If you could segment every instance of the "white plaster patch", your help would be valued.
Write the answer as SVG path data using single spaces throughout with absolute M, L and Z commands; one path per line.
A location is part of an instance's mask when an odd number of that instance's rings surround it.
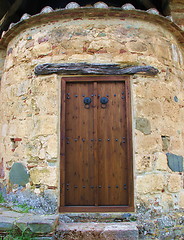
M 17 92 L 17 96 L 21 96 L 27 93 L 28 89 L 30 85 L 30 81 L 28 80 L 25 81 L 18 85 Z
M 176 46 L 177 45 L 172 44 L 171 46 L 172 50 L 172 57 L 173 61 L 178 62 L 179 62 L 178 50 Z
M 1 132 L 3 138 L 4 137 L 8 134 L 7 133 L 8 125 L 7 124 L 3 124 L 2 127 L 2 134 Z

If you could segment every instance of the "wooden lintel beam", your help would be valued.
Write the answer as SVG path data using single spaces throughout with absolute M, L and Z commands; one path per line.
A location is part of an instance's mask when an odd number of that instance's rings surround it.
M 46 63 L 44 64 L 40 64 L 35 67 L 35 71 L 34 71 L 36 75 L 41 75 L 54 74 L 52 73 L 67 75 L 65 74 L 72 75 L 88 75 L 92 74 L 97 75 L 132 75 L 137 73 L 141 73 L 147 75 L 152 75 L 152 76 L 156 75 L 159 71 L 155 68 L 151 66 L 130 66 L 122 67 L 121 65 L 115 64 L 98 64 L 78 63 Z

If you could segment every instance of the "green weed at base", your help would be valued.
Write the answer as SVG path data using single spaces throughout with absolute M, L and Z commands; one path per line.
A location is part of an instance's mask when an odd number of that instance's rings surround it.
M 4 197 L 3 196 L 1 192 L 0 195 L 0 203 L 4 203 L 5 201 Z M 0 238 L 0 240 L 1 240 L 1 239 Z
M 6 233 L 8 234 L 4 237 L 2 237 L 2 240 L 29 240 L 34 239 L 35 235 L 34 237 L 34 234 L 28 229 L 24 231 L 22 231 L 18 228 L 16 228 L 12 230 Z M 1 240 L 1 237 L 0 239 Z
M 19 204 L 15 206 L 20 208 L 19 212 L 23 213 L 27 213 L 30 211 L 28 210 L 34 209 L 26 204 Z

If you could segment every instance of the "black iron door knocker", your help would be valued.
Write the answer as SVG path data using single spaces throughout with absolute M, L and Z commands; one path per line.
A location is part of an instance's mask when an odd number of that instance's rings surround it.
M 85 97 L 83 101 L 84 102 L 84 106 L 87 110 L 88 109 L 90 108 L 90 104 L 92 101 L 90 97 Z
M 107 104 L 109 100 L 107 97 L 102 97 L 100 100 L 101 106 L 102 108 L 106 108 Z

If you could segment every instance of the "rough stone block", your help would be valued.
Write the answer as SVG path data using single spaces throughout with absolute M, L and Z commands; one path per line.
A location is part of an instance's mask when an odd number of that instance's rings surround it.
M 0 179 L 5 177 L 5 173 L 4 168 L 3 159 L 4 158 L 0 159 Z
M 105 228 L 102 234 L 101 234 L 104 238 L 105 239 L 116 239 L 127 240 L 125 239 L 133 240 L 138 239 L 138 232 L 136 226 L 125 224 L 118 225 L 114 224 L 111 225 L 106 227 Z
M 141 154 L 145 153 L 150 154 L 150 152 L 156 152 L 161 151 L 161 140 L 160 136 L 156 133 L 148 134 L 150 135 L 145 135 L 139 131 L 137 129 L 136 132 L 136 138 L 135 136 L 136 142 L 135 146 L 136 152 L 137 152 Z
M 161 152 L 158 152 L 154 154 L 156 158 L 155 161 L 155 169 L 157 170 L 166 171 L 168 170 L 167 159 L 166 154 Z
M 39 116 L 35 117 L 35 128 L 33 130 L 35 135 L 48 135 L 53 134 L 57 132 L 57 126 L 58 120 L 57 116 L 53 115 L 49 116 L 51 115 L 44 115 L 46 116 L 42 115 L 44 116 Z
M 169 192 L 178 192 L 180 191 L 182 186 L 181 175 L 177 174 L 172 174 L 168 179 L 168 188 Z
M 144 155 L 146 156 L 137 156 L 136 159 L 136 169 L 140 172 L 148 172 L 152 170 L 152 165 L 153 161 L 152 156 L 148 155 Z
M 182 156 L 174 155 L 176 154 L 167 153 L 168 165 L 171 170 L 175 172 L 183 172 L 183 158 Z
M 26 168 L 22 165 L 24 164 L 20 163 L 16 162 L 17 163 L 14 163 L 11 169 L 9 174 L 10 182 L 13 184 L 17 184 L 23 186 L 25 186 L 29 181 L 29 173 L 28 175 Z
M 139 130 L 146 135 L 151 134 L 151 128 L 150 121 L 148 119 L 144 118 L 136 118 L 136 129 Z
M 0 221 L 0 231 L 9 231 L 13 229 L 14 228 L 14 224 L 15 220 L 14 218 L 10 218 L 6 217 L 3 216 Z
M 94 56 L 90 54 L 73 54 L 73 55 L 69 57 L 70 62 L 71 61 L 84 62 L 88 62 L 89 60 L 89 62 L 93 60 L 94 60 Z
M 141 42 L 130 42 L 126 44 L 126 46 L 130 51 L 134 52 L 138 52 L 139 53 L 140 52 L 144 52 L 148 50 L 148 47 L 145 43 Z
M 36 57 L 43 56 L 47 55 L 52 52 L 52 48 L 50 44 L 51 43 L 45 42 L 34 46 L 33 49 L 33 50 L 34 55 L 38 56 Z
M 42 223 L 40 221 L 36 222 L 28 223 L 28 228 L 32 231 L 30 232 L 37 233 L 48 233 L 53 231 L 54 229 L 52 225 L 53 224 L 47 223 L 49 222 L 45 223 L 47 222 Z
M 57 158 L 58 152 L 58 142 L 57 135 L 53 135 L 48 139 L 47 146 L 47 152 L 51 157 L 52 158 Z
M 168 150 L 168 149 L 170 145 L 170 136 L 161 136 L 162 140 L 162 150 L 164 151 Z
M 141 100 L 143 101 L 139 101 L 137 105 L 137 114 L 144 114 L 145 116 L 149 116 L 150 118 L 157 117 L 161 116 L 163 112 L 162 109 L 161 103 L 159 101 L 153 100 L 155 101 L 149 100 L 143 100 L 145 101 Z
M 79 240 L 81 239 L 86 240 L 97 240 L 95 239 L 102 240 L 108 239 L 111 240 L 113 239 L 118 240 L 125 240 L 129 239 L 130 240 L 134 240 L 138 239 L 138 230 L 135 224 L 133 223 L 94 223 L 90 222 L 92 223 L 61 223 L 57 229 L 57 234 L 60 238 L 61 239 L 70 240 L 74 239 Z
M 23 216 L 23 214 L 21 213 L 16 212 L 9 210 L 6 209 L 8 208 L 2 208 L 4 209 L 0 208 L 0 213 L 2 213 L 2 215 L 0 215 L 2 218 L 2 219 L 6 219 L 13 218 L 12 222 L 13 220 L 14 222 L 16 218 L 17 219 Z
M 164 187 L 165 182 L 164 181 L 164 176 L 160 174 L 148 174 L 141 176 L 137 176 L 136 184 L 137 190 L 137 192 L 141 194 L 152 193 L 152 194 L 155 193 L 162 191 L 162 190 Z
M 179 207 L 184 208 L 184 191 L 181 191 L 179 195 Z
M 30 229 L 32 233 L 36 233 L 43 234 L 49 233 L 54 231 L 58 222 L 58 215 L 41 215 L 25 214 L 24 216 L 20 218 L 16 221 L 16 225 L 23 231 L 27 230 L 25 229 Z
M 171 209 L 172 211 L 174 204 L 174 203 L 173 199 L 172 194 L 162 193 L 161 198 L 161 205 L 163 208 L 163 209 L 167 211 L 169 209 Z
M 37 167 L 39 168 L 34 168 L 30 170 L 30 178 L 34 185 L 35 184 L 45 184 L 49 186 L 57 186 L 57 175 L 56 168 L 54 167 Z

